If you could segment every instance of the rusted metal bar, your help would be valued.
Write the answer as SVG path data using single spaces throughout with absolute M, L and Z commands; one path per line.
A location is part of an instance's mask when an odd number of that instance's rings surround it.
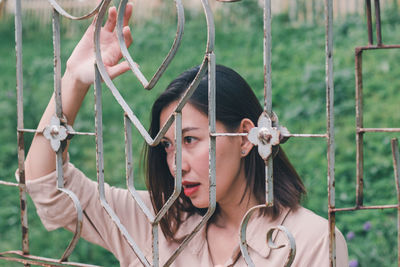
M 177 29 L 175 38 L 170 50 L 158 69 L 149 82 L 147 80 L 138 67 L 137 63 L 135 63 L 130 55 L 126 46 L 123 34 L 123 24 L 126 5 L 128 2 L 128 0 L 122 0 L 119 5 L 118 11 L 117 26 L 117 34 L 122 54 L 125 59 L 128 63 L 135 76 L 137 77 L 146 90 L 150 90 L 154 87 L 176 54 L 181 43 L 182 38 L 184 30 L 184 11 L 183 6 L 181 0 L 175 0 L 177 15 Z
M 392 205 L 385 205 L 367 206 L 358 206 L 352 207 L 336 208 L 331 210 L 336 212 L 340 211 L 352 211 L 363 210 L 380 209 L 389 209 L 396 208 L 399 206 L 394 204 Z
M 356 50 L 367 50 L 384 49 L 393 49 L 400 48 L 400 45 L 387 45 L 383 44 L 379 46 L 375 45 L 367 46 L 361 46 L 356 48 Z
M 334 170 L 335 164 L 335 150 L 334 127 L 334 92 L 333 69 L 333 4 L 332 0 L 325 0 L 325 16 L 326 38 L 325 42 L 326 48 L 326 114 L 327 121 L 326 123 L 327 131 L 327 172 L 328 194 L 328 207 L 329 211 L 328 215 L 329 227 L 329 236 L 330 240 L 329 247 L 329 258 L 330 266 L 336 266 L 336 250 L 335 227 L 335 212 L 331 210 L 335 208 L 335 174 Z
M 292 137 L 309 138 L 326 138 L 328 137 L 327 134 L 298 134 L 290 133 L 284 136 L 287 137 Z
M 263 51 L 264 57 L 264 111 L 272 118 L 272 91 L 271 70 L 271 58 L 272 54 L 271 41 L 271 24 L 272 20 L 271 7 L 271 0 L 264 0 L 264 47 Z
M 69 131 L 67 130 L 68 135 L 78 135 L 91 136 L 95 136 L 95 133 L 89 132 L 85 132 Z M 28 129 L 18 128 L 17 131 L 19 132 L 36 133 L 43 133 L 43 130 L 33 129 Z
M 19 185 L 20 213 L 21 222 L 22 244 L 22 250 L 24 254 L 29 254 L 29 241 L 28 228 L 27 205 L 26 195 L 25 174 L 25 167 L 24 163 L 25 159 L 24 136 L 23 132 L 17 132 L 18 154 L 18 163 Z M 16 0 L 15 9 L 15 25 L 16 59 L 16 78 L 17 100 L 17 128 L 24 128 L 23 98 L 23 89 L 22 46 L 22 28 L 21 5 L 21 0 Z
M 60 49 L 61 51 L 60 44 L 60 27 L 59 14 L 54 8 L 53 11 L 53 40 L 54 58 L 53 62 L 54 68 L 54 85 L 55 111 L 58 118 L 61 119 L 63 118 L 62 106 L 61 79 L 61 64 Z
M 88 264 L 74 262 L 64 261 L 61 262 L 57 259 L 55 259 L 43 257 L 31 255 L 27 255 L 22 252 L 24 251 L 8 251 L 4 252 L 0 252 L 0 260 L 19 262 L 29 266 L 29 264 L 31 264 L 37 266 L 45 266 L 49 267 L 56 266 L 67 266 L 88 267 L 100 267 L 100 266 Z
M 394 174 L 396 188 L 397 198 L 397 228 L 398 249 L 398 264 L 400 264 L 400 181 L 399 183 L 400 177 L 400 161 L 399 150 L 398 139 L 394 137 L 391 141 L 392 153 L 393 160 Z
M 300 134 L 288 133 L 290 134 L 285 134 L 284 137 L 293 137 L 308 138 L 312 137 L 313 138 L 327 138 L 327 134 Z M 249 134 L 247 133 L 210 133 L 211 136 L 221 137 L 222 136 L 246 136 Z
M 372 25 L 372 21 L 371 4 L 371 0 L 365 0 L 366 6 L 367 25 L 368 33 L 368 44 L 371 45 L 373 44 Z
M 264 19 L 264 47 L 263 51 L 264 55 L 264 111 L 269 115 L 267 116 L 272 117 L 272 90 L 271 67 L 272 48 L 271 39 L 271 27 L 272 19 L 271 4 L 271 0 L 264 0 L 264 11 L 263 15 Z M 266 195 L 266 201 L 267 205 L 273 205 L 274 200 L 273 185 L 273 160 L 271 156 L 265 163 Z
M 1 180 L 0 179 L 0 183 L 1 185 L 12 186 L 19 187 L 19 184 L 18 183 L 14 183 Z
M 356 49 L 355 54 L 355 64 L 356 86 L 356 92 L 355 96 L 356 98 L 355 104 L 356 108 L 356 129 L 363 129 L 363 90 L 362 67 L 362 50 Z M 363 132 L 357 132 L 356 135 L 356 206 L 363 206 L 363 183 L 364 185 L 363 176 L 364 163 L 363 156 Z
M 381 46 L 382 44 L 382 40 L 381 25 L 380 8 L 380 0 L 375 0 L 374 4 L 375 6 L 375 14 L 376 32 L 377 42 L 377 46 Z
M 372 132 L 400 132 L 400 128 L 360 128 L 356 130 L 358 131 L 357 132 L 361 133 Z

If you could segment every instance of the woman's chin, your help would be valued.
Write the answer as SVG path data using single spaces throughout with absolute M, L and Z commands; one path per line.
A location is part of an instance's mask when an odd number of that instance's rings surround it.
M 199 209 L 207 209 L 209 207 L 209 203 L 208 201 L 206 202 L 201 202 L 193 200 L 191 200 L 193 206 Z

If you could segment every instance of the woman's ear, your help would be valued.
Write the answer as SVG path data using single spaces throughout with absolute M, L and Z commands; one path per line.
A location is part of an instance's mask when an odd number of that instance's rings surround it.
M 241 155 L 242 157 L 246 157 L 250 152 L 254 145 L 248 140 L 247 136 L 243 136 L 242 138 L 241 147 Z M 249 119 L 247 118 L 243 118 L 240 124 L 239 131 L 241 133 L 249 133 L 251 129 L 255 127 L 254 123 Z

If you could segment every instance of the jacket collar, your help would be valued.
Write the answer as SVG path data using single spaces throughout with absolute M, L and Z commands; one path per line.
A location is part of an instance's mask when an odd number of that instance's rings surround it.
M 247 243 L 250 248 L 261 256 L 266 258 L 270 255 L 271 250 L 267 244 L 266 235 L 270 228 L 274 227 L 278 225 L 282 225 L 290 212 L 290 208 L 285 208 L 281 213 L 275 220 L 271 220 L 269 217 L 255 214 L 250 220 L 247 229 Z M 209 248 L 204 248 L 204 246 L 207 246 L 206 239 L 206 224 L 201 227 L 198 233 L 195 234 L 193 238 L 188 244 L 187 249 L 191 250 L 192 253 L 197 255 L 203 250 Z M 193 230 L 200 222 L 202 217 L 199 215 L 195 214 L 186 219 L 182 224 L 177 233 L 177 236 L 180 237 L 190 234 Z M 273 240 L 276 240 L 277 235 L 278 231 L 273 232 Z M 240 252 L 239 245 L 238 243 L 238 249 L 235 249 L 235 251 Z
M 273 227 L 280 225 L 282 225 L 290 212 L 290 208 L 285 208 L 278 217 L 274 220 L 272 220 L 268 217 L 261 215 L 253 218 L 249 223 L 247 230 L 247 243 L 250 248 L 264 258 L 268 257 L 272 249 L 267 245 L 267 232 Z M 279 231 L 275 231 L 272 236 L 273 241 L 275 241 Z

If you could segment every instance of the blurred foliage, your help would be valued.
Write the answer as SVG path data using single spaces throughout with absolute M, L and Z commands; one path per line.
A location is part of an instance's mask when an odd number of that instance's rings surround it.
M 324 133 L 326 125 L 325 114 L 325 30 L 323 25 L 290 25 L 287 14 L 273 17 L 272 36 L 272 67 L 273 109 L 278 115 L 281 123 L 294 133 Z M 367 44 L 366 28 L 364 18 L 354 15 L 335 22 L 334 31 L 335 132 L 336 144 L 336 207 L 352 207 L 355 202 L 355 99 L 354 47 Z M 217 62 L 234 68 L 246 78 L 261 101 L 263 97 L 262 14 L 251 0 L 230 5 L 216 14 L 216 52 Z M 359 266 L 396 266 L 396 210 L 371 210 L 337 213 L 337 225 L 344 235 L 352 237 L 348 241 L 350 259 L 357 260 Z M 400 127 L 399 105 L 400 101 L 400 51 L 396 50 L 366 51 L 363 58 L 365 127 Z M 34 23 L 25 22 L 23 26 L 24 96 L 25 128 L 35 128 L 53 90 L 51 27 L 39 27 Z M 151 92 L 145 91 L 130 72 L 116 79 L 115 84 L 142 122 L 147 128 L 151 103 L 173 78 L 186 69 L 201 63 L 206 45 L 206 23 L 202 14 L 191 12 L 186 16 L 185 35 L 177 56 L 156 87 Z M 17 164 L 14 29 L 13 18 L 3 18 L 0 24 L 0 148 L 0 180 L 12 181 Z M 325 139 L 291 139 L 283 146 L 302 177 L 308 190 L 304 205 L 325 218 L 327 213 L 326 144 Z M 365 203 L 373 205 L 396 203 L 396 193 L 394 183 L 390 144 L 390 139 L 400 134 L 365 134 Z M 151 77 L 169 50 L 174 38 L 176 28 L 175 21 L 166 15 L 153 20 L 144 22 L 133 28 L 134 42 L 130 50 L 146 76 Z M 125 186 L 125 168 L 123 122 L 123 112 L 108 90 L 104 86 L 103 105 L 105 167 L 106 182 L 116 186 Z M 20 249 L 20 233 L 18 189 L 0 185 L 0 251 Z M 63 229 L 47 233 L 34 211 L 34 207 L 29 199 L 29 218 L 31 253 L 51 257 L 60 257 L 72 235 Z M 74 137 L 70 150 L 71 161 L 95 180 L 96 174 L 94 137 Z M 112 254 L 81 239 L 70 260 L 112 266 L 118 264 Z M 84 30 L 87 22 L 70 22 L 62 19 L 62 59 L 64 63 Z M 400 44 L 400 36 L 392 33 L 400 31 L 400 18 L 393 8 L 382 14 L 383 38 L 385 44 Z M 78 131 L 94 131 L 93 91 L 89 91 L 74 127 Z M 140 167 L 143 142 L 138 132 L 133 130 L 136 186 L 143 189 L 143 174 Z M 25 139 L 28 150 L 32 135 L 26 133 Z M 0 266 L 13 266 L 12 263 L 0 261 Z M 366 231 L 363 227 L 367 221 L 372 227 Z M 73 23 L 74 27 L 73 35 L 69 29 Z

